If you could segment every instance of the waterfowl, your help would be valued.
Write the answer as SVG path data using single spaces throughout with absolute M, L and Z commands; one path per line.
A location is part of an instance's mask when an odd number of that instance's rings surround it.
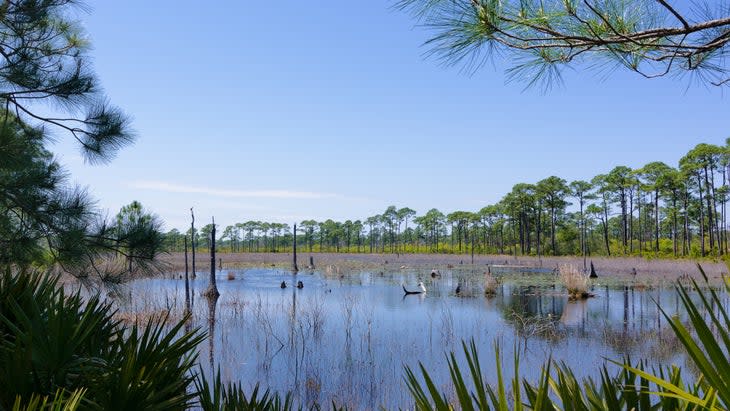
M 418 291 L 410 291 L 405 288 L 405 285 L 402 285 L 405 295 L 421 294 L 425 294 L 426 293 L 426 289 L 422 282 L 419 281 L 418 285 L 419 289 Z
M 302 289 L 304 286 L 302 281 L 298 281 L 296 287 L 300 289 Z
M 287 288 L 287 285 L 285 281 L 282 281 L 280 285 L 280 288 L 285 289 L 283 288 Z

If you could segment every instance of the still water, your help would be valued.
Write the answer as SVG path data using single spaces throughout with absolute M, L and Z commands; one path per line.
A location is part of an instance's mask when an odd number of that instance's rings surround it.
M 208 285 L 205 274 L 190 282 L 193 290 L 193 325 L 209 332 L 209 338 L 200 347 L 200 362 L 206 374 L 219 368 L 224 381 L 239 381 L 249 390 L 256 384 L 282 393 L 291 392 L 302 405 L 334 402 L 355 409 L 413 407 L 403 378 L 405 365 L 415 369 L 421 361 L 445 392 L 450 392 L 445 352 L 455 351 L 463 359 L 461 342 L 473 339 L 479 349 L 481 363 L 490 382 L 497 380 L 494 364 L 495 341 L 501 345 L 507 377 L 512 375 L 514 350 L 518 351 L 521 361 L 520 375 L 534 381 L 547 358 L 565 362 L 580 376 L 596 375 L 606 359 L 644 358 L 654 365 L 677 364 L 687 369 L 685 358 L 657 304 L 670 315 L 683 315 L 676 291 L 666 288 L 642 289 L 632 286 L 609 288 L 597 282 L 593 288 L 594 298 L 570 303 L 556 278 L 545 273 L 503 274 L 495 296 L 485 298 L 481 274 L 451 269 L 434 278 L 425 271 L 365 272 L 343 275 L 336 272 L 315 271 L 296 274 L 272 268 L 219 271 L 217 280 L 221 296 L 214 307 L 201 295 Z M 184 307 L 184 282 L 178 273 L 166 279 L 148 279 L 132 282 L 120 304 L 120 310 L 133 312 L 167 310 L 180 313 Z M 402 284 L 413 290 L 420 279 L 426 285 L 427 294 L 404 296 Z M 301 280 L 303 288 L 294 287 Z

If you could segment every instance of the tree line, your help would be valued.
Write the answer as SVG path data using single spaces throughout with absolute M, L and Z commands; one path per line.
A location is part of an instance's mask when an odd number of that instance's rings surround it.
M 324 221 L 306 220 L 298 222 L 297 241 L 301 250 L 313 252 L 422 253 L 464 253 L 520 255 L 648 255 L 682 257 L 723 256 L 728 252 L 727 213 L 730 146 L 730 137 L 725 145 L 699 144 L 683 156 L 675 167 L 656 160 L 636 169 L 625 166 L 618 166 L 589 180 L 568 181 L 556 176 L 550 176 L 535 183 L 518 183 L 495 204 L 487 205 L 476 211 L 456 211 L 446 213 L 434 208 L 421 215 L 409 207 L 388 206 L 382 213 L 362 219 L 341 221 L 329 219 Z M 227 226 L 222 232 L 219 245 L 221 251 L 242 252 L 289 252 L 294 244 L 291 225 L 275 222 L 247 221 Z M 166 234 L 166 242 L 170 250 L 181 250 L 183 236 L 191 236 L 190 228 L 185 234 L 174 229 Z M 208 243 L 212 224 L 195 231 L 196 242 L 205 248 Z

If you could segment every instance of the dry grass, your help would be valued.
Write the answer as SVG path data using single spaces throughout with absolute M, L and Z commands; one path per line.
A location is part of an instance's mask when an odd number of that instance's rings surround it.
M 490 272 L 486 272 L 484 279 L 484 292 L 487 297 L 492 297 L 497 294 L 497 290 L 499 283 L 495 277 Z
M 123 311 L 125 312 L 119 311 L 114 314 L 114 318 L 128 324 L 146 324 L 152 321 L 160 321 L 165 320 L 169 324 L 179 322 L 182 318 L 182 314 L 166 309 L 160 309 L 156 310 L 150 309 L 135 312 Z
M 589 279 L 588 275 L 582 272 L 575 266 L 571 264 L 559 265 L 559 277 L 568 293 L 570 299 L 577 299 L 586 298 L 591 295 L 588 291 L 589 283 Z

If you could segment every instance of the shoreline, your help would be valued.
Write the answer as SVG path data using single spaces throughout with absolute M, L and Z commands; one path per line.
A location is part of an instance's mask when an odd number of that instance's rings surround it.
M 300 270 L 305 270 L 312 256 L 316 268 L 323 269 L 330 266 L 347 271 L 368 269 L 387 270 L 395 270 L 408 268 L 426 270 L 455 268 L 487 270 L 487 266 L 503 268 L 536 268 L 555 269 L 561 265 L 570 264 L 582 269 L 584 265 L 583 256 L 548 256 L 539 258 L 532 256 L 482 255 L 474 255 L 474 264 L 472 265 L 471 255 L 457 254 L 418 254 L 320 253 L 298 252 L 297 264 Z M 701 280 L 702 276 L 696 264 L 700 264 L 710 280 L 716 280 L 728 275 L 730 269 L 725 262 L 704 261 L 689 259 L 653 259 L 638 257 L 610 257 L 599 256 L 585 258 L 588 271 L 592 262 L 599 277 L 603 276 L 619 279 L 624 278 L 673 280 L 690 277 Z M 291 269 L 293 256 L 291 252 L 277 253 L 219 253 L 216 257 L 216 264 L 222 263 L 222 269 L 236 269 L 254 267 L 275 267 Z M 168 264 L 171 270 L 184 270 L 184 253 L 175 252 L 161 256 L 160 260 Z M 203 252 L 196 260 L 197 271 L 210 270 L 210 255 Z

